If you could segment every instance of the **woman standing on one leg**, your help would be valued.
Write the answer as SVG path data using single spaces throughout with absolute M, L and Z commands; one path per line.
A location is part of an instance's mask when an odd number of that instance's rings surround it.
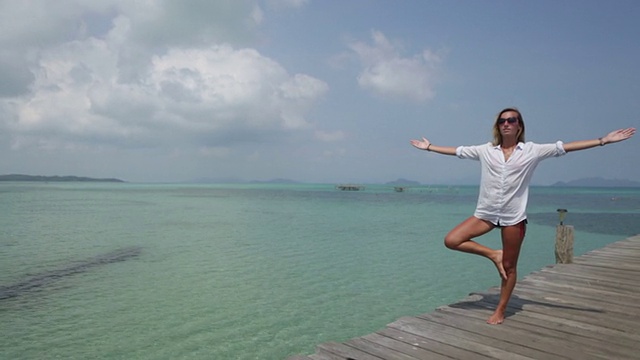
M 501 111 L 496 118 L 493 128 L 494 141 L 483 145 L 451 147 L 433 145 L 425 138 L 409 141 L 413 146 L 419 149 L 447 155 L 455 155 L 460 158 L 478 160 L 481 164 L 481 181 L 478 202 L 474 215 L 462 222 L 448 233 L 445 238 L 445 245 L 451 249 L 484 256 L 494 263 L 502 279 L 500 297 L 496 310 L 486 322 L 490 324 L 499 324 L 503 322 L 506 308 L 516 283 L 517 277 L 516 268 L 521 246 L 526 232 L 526 211 L 529 184 L 534 171 L 539 162 L 549 157 L 562 156 L 567 152 L 585 149 L 625 140 L 633 136 L 635 132 L 634 128 L 616 130 L 599 139 L 570 142 L 566 144 L 560 141 L 550 144 L 525 143 L 525 125 L 521 114 L 516 108 L 508 108 Z M 491 249 L 472 240 L 496 228 L 500 227 L 503 246 L 502 250 Z

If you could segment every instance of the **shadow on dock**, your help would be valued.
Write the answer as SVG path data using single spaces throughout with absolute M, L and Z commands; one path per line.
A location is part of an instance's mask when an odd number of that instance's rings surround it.
M 57 269 L 45 271 L 37 274 L 28 276 L 23 280 L 7 286 L 0 286 L 0 300 L 13 298 L 38 289 L 45 287 L 70 276 L 89 271 L 93 268 L 103 265 L 119 262 L 138 257 L 141 254 L 142 247 L 131 247 L 123 248 L 96 256 L 79 262 L 75 262 L 65 267 Z
M 557 309 L 572 310 L 596 313 L 603 313 L 603 311 L 598 309 L 573 306 L 550 302 L 546 302 L 529 299 L 524 298 L 516 294 L 513 294 L 509 302 L 505 317 L 507 318 L 525 310 L 525 306 L 538 306 Z M 477 308 L 494 311 L 499 301 L 500 295 L 499 293 L 485 293 L 473 292 L 465 299 L 459 302 L 453 304 L 447 305 L 447 307 L 461 309 L 473 309 Z

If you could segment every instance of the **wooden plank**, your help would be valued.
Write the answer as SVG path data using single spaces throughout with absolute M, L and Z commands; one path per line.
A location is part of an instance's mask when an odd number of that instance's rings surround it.
M 640 250 L 640 245 L 638 244 L 638 240 L 632 241 L 627 242 L 623 240 L 615 242 L 614 242 L 600 248 L 594 249 L 588 252 L 593 252 L 607 250 L 614 251 L 625 250 L 627 251 Z
M 606 253 L 592 253 L 590 254 L 586 254 L 582 257 L 581 257 L 580 261 L 585 262 L 592 262 L 610 263 L 614 266 L 618 264 L 624 264 L 624 267 L 632 270 L 637 269 L 640 265 L 640 261 L 637 259 L 629 255 L 616 254 Z
M 598 326 L 581 323 L 537 313 L 524 311 L 514 312 L 512 308 L 509 308 L 508 325 L 515 323 L 517 327 L 519 323 L 539 326 L 546 333 L 547 329 L 552 331 L 548 334 L 559 332 L 558 336 L 551 336 L 554 338 L 562 338 L 569 334 L 569 339 L 576 334 L 587 339 L 584 341 L 591 341 L 591 339 L 602 340 L 610 343 L 629 348 L 635 348 L 639 340 L 640 336 L 610 329 L 603 328 Z M 463 316 L 486 318 L 493 312 L 491 310 L 479 307 L 470 306 L 462 308 L 449 306 L 438 307 L 437 311 L 458 313 Z
M 640 282 L 637 272 L 625 272 L 607 268 L 590 266 L 586 264 L 573 263 L 568 266 L 565 264 L 560 264 L 543 268 L 539 272 L 564 272 L 570 274 L 582 274 L 586 276 L 593 275 L 593 276 L 619 282 Z
M 638 331 L 638 324 L 637 320 L 614 316 L 608 313 L 604 316 L 600 316 L 605 313 L 596 311 L 591 311 L 587 308 L 575 307 L 522 299 L 517 296 L 513 296 L 509 303 L 512 309 L 518 309 L 517 312 L 524 311 L 542 313 L 573 321 L 582 322 L 594 325 L 598 325 L 609 328 L 634 333 Z M 496 303 L 495 301 L 489 302 L 485 300 L 481 300 L 474 304 L 494 310 Z
M 576 288 L 575 286 L 566 284 L 555 283 L 551 281 L 545 280 L 525 278 L 516 285 L 516 289 L 521 288 L 529 288 L 535 291 L 548 291 L 552 293 L 559 293 L 574 294 L 585 297 L 595 298 L 607 303 L 624 304 L 633 304 L 637 297 L 632 294 L 612 294 L 612 292 L 604 290 L 591 288 Z
M 485 359 L 490 359 L 490 357 L 462 348 L 423 337 L 414 334 L 408 333 L 389 327 L 385 328 L 385 329 L 378 331 L 378 334 L 394 339 L 425 350 L 435 354 L 434 358 L 440 354 L 456 359 L 476 359 L 480 360 Z M 429 359 L 432 357 L 425 357 L 425 359 Z
M 316 353 L 309 356 L 310 359 L 313 360 L 343 360 L 345 359 L 336 355 L 330 356 L 329 356 L 325 354 L 320 354 Z
M 605 250 L 618 250 L 623 249 L 625 250 L 636 251 L 640 250 L 640 237 L 637 236 L 618 241 L 608 244 L 600 248 L 594 249 L 588 252 L 589 253 L 594 251 Z
M 379 360 L 384 358 L 377 357 L 367 353 L 341 343 L 332 342 L 328 342 L 317 346 L 318 353 L 327 355 L 331 356 L 335 356 L 339 359 L 346 359 L 369 360 Z
M 626 282 L 622 280 L 616 281 L 594 276 L 590 277 L 569 273 L 565 273 L 548 271 L 546 272 L 540 272 L 532 274 L 527 278 L 545 278 L 554 281 L 567 281 L 572 284 L 582 286 L 586 286 L 590 287 L 597 286 L 605 289 L 609 291 L 621 291 L 634 293 L 636 288 L 640 285 L 640 283 L 635 284 L 635 281 L 630 282 Z
M 578 322 L 585 322 L 597 326 L 603 326 L 603 321 L 596 317 L 597 313 L 593 313 L 581 311 L 570 311 L 571 306 L 554 306 L 554 304 L 527 300 L 522 300 L 515 296 L 509 303 L 509 307 L 511 314 L 523 312 L 534 312 L 551 315 L 564 320 L 572 320 Z M 483 299 L 473 302 L 453 304 L 450 307 L 481 307 L 491 312 L 495 309 L 497 301 L 490 299 Z M 613 326 L 614 329 L 625 331 L 630 331 L 633 325 L 633 323 L 626 319 L 616 322 Z M 608 318 L 604 320 L 605 325 L 613 322 Z
M 595 310 L 605 312 L 612 312 L 620 314 L 624 316 L 628 316 L 629 311 L 635 309 L 640 312 L 640 305 L 635 304 L 631 307 L 629 303 L 618 304 L 611 302 L 605 302 L 602 298 L 594 297 L 581 296 L 576 293 L 572 293 L 554 292 L 548 289 L 541 291 L 538 289 L 522 286 L 520 286 L 514 291 L 514 295 L 520 298 L 540 300 L 540 302 L 544 302 L 569 306 L 573 306 L 588 307 Z
M 601 259 L 603 262 L 618 261 L 626 262 L 629 261 L 628 265 L 632 268 L 636 268 L 638 266 L 637 259 L 634 259 L 632 255 L 637 251 L 627 251 L 626 253 L 620 252 L 598 251 L 594 251 L 585 254 L 579 257 L 583 260 L 588 259 Z
M 368 340 L 365 338 L 358 338 L 356 339 L 352 339 L 346 342 L 345 344 L 372 355 L 388 360 L 415 360 L 415 358 L 407 354 L 382 345 L 378 343 Z
M 609 244 L 603 247 L 591 250 L 589 253 L 593 252 L 606 251 L 634 251 L 640 250 L 640 245 L 638 244 L 638 240 L 631 242 L 625 242 L 624 240 Z
M 604 328 L 604 334 L 609 335 L 609 340 L 597 347 L 595 342 L 588 346 L 581 345 L 573 352 L 566 354 L 562 352 L 568 341 L 572 343 L 578 343 L 575 338 L 564 336 L 553 338 L 550 333 L 544 337 L 555 339 L 556 346 L 548 347 L 546 350 L 572 358 L 580 359 L 598 357 L 609 359 L 638 359 L 637 340 L 632 340 L 623 333 L 619 332 L 615 333 Z M 557 324 L 559 322 L 581 329 L 585 328 L 584 324 L 547 315 L 528 312 L 523 312 L 508 317 L 509 326 L 518 326 L 516 319 L 520 319 L 524 317 L 532 317 L 541 319 L 550 324 Z M 597 333 L 601 339 L 603 336 L 603 328 L 596 326 L 591 326 L 591 329 Z M 618 337 L 615 336 L 622 335 Z
M 309 356 L 312 360 L 344 360 L 344 358 L 337 355 L 331 355 L 315 353 Z
M 532 281 L 540 280 L 541 281 L 548 281 L 560 284 L 564 284 L 576 289 L 584 287 L 598 289 L 617 293 L 621 293 L 630 295 L 637 294 L 637 290 L 630 286 L 625 286 L 599 282 L 592 282 L 587 279 L 579 279 L 569 276 L 564 276 L 557 274 L 552 274 L 536 273 L 527 276 L 527 280 Z
M 503 348 L 508 348 L 513 352 L 539 359 L 547 359 L 551 360 L 555 359 L 574 358 L 570 356 L 580 349 L 578 345 L 572 344 L 568 346 L 554 348 L 557 343 L 545 338 L 545 334 L 536 329 L 530 328 L 525 331 L 516 327 L 506 325 L 502 326 L 491 326 L 486 323 L 486 318 L 477 318 L 472 321 L 472 318 L 452 313 L 447 313 L 442 311 L 418 316 L 423 319 L 444 325 L 450 325 L 466 332 L 473 333 L 489 337 L 495 340 L 495 344 L 502 344 Z M 580 359 L 586 359 L 583 355 Z M 460 319 L 464 319 L 464 321 L 457 321 Z
M 509 346 L 509 344 L 483 335 L 461 331 L 457 329 L 435 323 L 429 322 L 423 319 L 404 317 L 387 326 L 441 342 L 449 343 L 456 346 L 490 357 L 498 359 L 511 360 L 538 359 L 537 357 L 524 355 L 513 346 Z
M 547 319 L 542 319 L 525 316 L 529 312 L 521 312 L 508 317 L 508 328 L 513 327 L 525 332 L 535 333 L 539 336 L 547 337 L 554 343 L 553 347 L 560 346 L 564 346 L 567 342 L 571 344 L 575 343 L 579 348 L 575 355 L 579 359 L 583 358 L 582 351 L 587 350 L 594 354 L 600 354 L 616 358 L 619 356 L 625 357 L 634 356 L 637 351 L 637 340 L 624 337 L 624 333 L 618 332 L 611 332 L 604 335 L 600 327 L 593 327 L 589 330 L 574 326 L 566 321 L 559 321 L 555 317 L 552 322 Z M 449 306 L 438 307 L 437 311 L 447 313 L 453 313 L 468 317 L 473 317 L 481 320 L 486 318 L 490 315 L 491 311 L 475 311 L 471 308 L 456 308 Z M 547 351 L 552 349 L 550 346 Z
M 601 267 L 606 269 L 610 269 L 617 270 L 623 272 L 639 273 L 640 269 L 632 268 L 630 269 L 625 266 L 618 263 L 610 263 L 612 262 L 607 263 L 599 262 L 596 260 L 576 259 L 578 260 L 574 260 L 574 263 L 596 267 Z
M 568 276 L 572 276 L 590 278 L 593 280 L 597 280 L 601 278 L 610 281 L 625 283 L 638 283 L 637 276 L 640 270 L 636 271 L 627 271 L 612 267 L 605 267 L 592 263 L 584 263 L 576 262 L 567 267 L 565 263 L 561 266 L 547 267 L 535 272 L 532 272 L 530 275 L 545 273 L 564 274 Z
M 445 360 L 449 360 L 452 358 L 424 349 L 419 346 L 410 344 L 402 341 L 397 340 L 391 337 L 385 336 L 378 333 L 363 336 L 362 339 L 372 342 L 408 355 L 413 359 L 422 359 Z
M 582 291 L 578 292 L 567 292 L 565 288 L 560 287 L 554 288 L 549 288 L 542 290 L 538 286 L 527 284 L 519 284 L 516 288 L 516 297 L 520 292 L 534 296 L 539 296 L 547 302 L 569 304 L 573 301 L 578 302 L 584 302 L 588 304 L 598 303 L 602 306 L 614 306 L 616 310 L 621 307 L 624 313 L 635 312 L 640 311 L 640 304 L 629 302 L 629 297 L 623 297 L 619 295 L 615 296 L 593 292 Z
M 524 322 L 534 322 L 543 321 L 544 323 L 553 324 L 553 328 L 560 329 L 571 329 L 568 331 L 575 333 L 581 333 L 588 332 L 592 336 L 600 338 L 605 338 L 613 345 L 620 344 L 620 345 L 637 349 L 638 339 L 640 335 L 603 327 L 596 325 L 560 318 L 542 313 L 528 312 L 521 312 L 513 315 L 513 319 L 520 319 Z
M 527 285 L 540 287 L 542 289 L 543 286 L 551 286 L 552 283 L 557 288 L 563 288 L 568 294 L 576 293 L 578 294 L 597 293 L 603 296 L 618 296 L 622 299 L 627 299 L 635 294 L 629 289 L 596 283 L 590 283 L 586 281 L 582 281 L 567 279 L 562 279 L 557 277 L 535 276 L 531 276 L 522 281 L 523 285 Z
M 603 248 L 594 250 L 589 252 L 584 255 L 589 256 L 599 256 L 615 258 L 622 258 L 634 262 L 638 262 L 638 259 L 634 258 L 634 253 L 639 250 L 634 249 L 622 248 L 616 248 L 611 247 L 607 248 Z
M 605 258 L 604 256 L 588 255 L 583 255 L 582 257 L 574 259 L 574 263 L 584 264 L 588 264 L 592 266 L 598 266 L 617 269 L 625 271 L 640 271 L 640 265 L 636 265 L 631 263 L 624 262 L 617 259 Z
M 576 294 L 579 296 L 589 297 L 585 294 L 592 294 L 590 297 L 600 300 L 605 297 L 610 296 L 620 296 L 621 299 L 629 299 L 633 297 L 633 293 L 629 293 L 632 287 L 629 288 L 610 284 L 604 284 L 597 282 L 590 282 L 577 280 L 573 281 L 569 279 L 562 284 L 559 277 L 546 277 L 531 276 L 522 281 L 517 285 L 529 285 L 529 287 L 538 286 L 539 293 L 548 292 L 563 292 L 562 288 L 567 296 L 572 296 Z M 543 284 L 554 284 L 554 287 L 541 287 Z
M 590 266 L 589 264 L 577 263 L 573 263 L 568 266 L 565 264 L 557 264 L 559 265 L 545 267 L 538 271 L 532 273 L 543 272 L 551 272 L 558 273 L 556 272 L 571 274 L 587 276 L 591 275 L 597 277 L 605 278 L 612 281 L 631 282 L 640 282 L 640 279 L 637 278 L 637 272 L 627 272 L 614 269 Z
M 640 251 L 640 235 L 636 235 L 611 243 L 610 243 L 602 247 L 603 249 L 610 248 L 632 248 L 639 249 Z
M 569 283 L 562 284 L 558 281 L 553 279 L 547 279 L 532 277 L 528 277 L 517 283 L 516 288 L 528 288 L 542 294 L 543 293 L 555 294 L 556 293 L 569 297 L 584 298 L 584 301 L 595 300 L 606 303 L 617 304 L 624 306 L 636 307 L 640 306 L 634 299 L 638 298 L 633 294 L 611 290 L 611 288 L 596 287 L 591 284 L 582 287 Z
M 621 246 L 635 246 L 640 249 L 640 234 L 635 234 L 637 235 L 630 236 L 621 240 L 607 244 L 605 247 L 614 246 L 612 247 Z

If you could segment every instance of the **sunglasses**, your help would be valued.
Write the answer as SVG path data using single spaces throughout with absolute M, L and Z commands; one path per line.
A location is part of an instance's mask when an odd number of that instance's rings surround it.
M 509 118 L 500 118 L 497 120 L 497 124 L 501 125 L 507 122 L 510 124 L 514 124 L 518 122 L 518 119 L 515 117 L 511 117 Z

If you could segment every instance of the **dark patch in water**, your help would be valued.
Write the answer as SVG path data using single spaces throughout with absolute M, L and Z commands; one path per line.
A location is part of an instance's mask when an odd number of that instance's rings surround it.
M 29 277 L 16 283 L 6 286 L 0 286 L 0 300 L 16 297 L 33 290 L 41 288 L 63 279 L 63 278 L 88 271 L 93 268 L 98 266 L 127 260 L 139 256 L 141 252 L 142 247 L 127 247 L 93 257 L 60 269 L 46 271 Z

